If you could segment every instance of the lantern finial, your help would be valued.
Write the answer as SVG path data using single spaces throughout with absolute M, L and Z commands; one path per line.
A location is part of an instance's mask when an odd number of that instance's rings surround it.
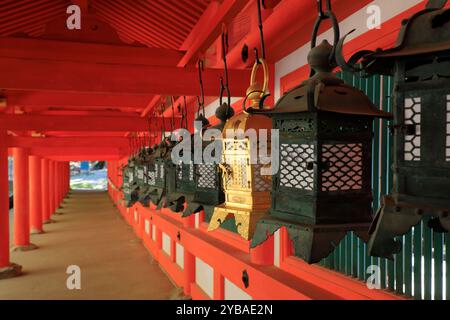
M 321 44 L 311 49 L 308 55 L 308 62 L 312 69 L 317 73 L 322 72 L 332 72 L 334 68 L 330 61 L 330 56 L 333 52 L 333 48 L 327 40 L 323 40 Z

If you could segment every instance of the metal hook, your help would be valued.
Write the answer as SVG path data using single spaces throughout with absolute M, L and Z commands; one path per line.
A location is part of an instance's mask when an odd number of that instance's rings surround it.
M 340 34 L 339 25 L 337 19 L 332 10 L 331 4 L 331 0 L 317 0 L 318 8 L 318 15 L 314 24 L 311 39 L 311 49 L 315 48 L 317 43 L 318 32 L 321 24 L 324 20 L 331 20 L 334 38 L 333 41 L 333 48 L 329 58 L 331 66 L 335 66 L 337 65 L 335 56 L 337 47 L 339 43 L 340 38 Z M 326 1 L 326 12 L 323 11 L 323 5 L 322 1 Z M 311 78 L 314 74 L 314 71 L 312 69 L 310 75 Z
M 171 96 L 171 109 L 172 113 L 171 120 L 171 130 L 173 133 L 175 125 L 175 120 L 174 116 L 175 112 L 174 107 L 175 101 L 174 96 Z
M 263 28 L 262 17 L 261 8 L 261 4 L 260 0 L 257 0 L 258 18 L 258 25 L 260 33 L 261 50 L 262 58 L 264 59 L 266 58 L 265 47 L 264 37 Z M 259 61 L 259 59 L 255 60 L 258 61 Z M 265 8 L 264 4 L 263 5 Z
M 201 101 L 198 96 L 197 96 L 199 107 L 197 113 L 197 115 L 199 115 L 200 109 L 201 107 L 203 112 L 204 112 L 204 90 L 203 86 L 202 73 L 204 70 L 204 64 L 203 60 L 200 59 L 198 62 L 199 78 L 200 87 L 201 97 Z
M 223 95 L 223 91 L 226 90 L 227 94 L 227 98 L 228 106 L 226 111 L 227 113 L 225 114 L 228 114 L 229 110 L 230 107 L 231 109 L 231 95 L 229 87 L 229 83 L 228 70 L 226 55 L 228 48 L 228 35 L 224 30 L 222 33 L 222 50 L 223 60 L 224 66 L 225 80 L 221 77 L 221 99 Z
M 261 62 L 259 56 L 258 49 L 256 48 L 254 48 L 255 60 L 257 64 L 261 64 Z

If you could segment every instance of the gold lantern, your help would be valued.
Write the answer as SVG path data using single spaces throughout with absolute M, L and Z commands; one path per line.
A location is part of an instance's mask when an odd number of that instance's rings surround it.
M 215 208 L 209 224 L 208 232 L 217 229 L 226 219 L 234 217 L 238 233 L 247 240 L 252 237 L 257 222 L 264 214 L 270 206 L 271 198 L 270 194 L 271 186 L 271 176 L 261 175 L 262 164 L 258 164 L 258 159 L 254 159 L 260 142 L 258 133 L 256 141 L 252 141 L 248 135 L 236 134 L 236 132 L 245 132 L 252 128 L 257 134 L 262 128 L 270 132 L 272 127 L 270 118 L 260 114 L 251 114 L 245 111 L 245 105 L 243 113 L 234 116 L 227 121 L 222 132 L 222 163 L 218 165 L 222 168 L 222 182 L 225 195 L 225 202 Z M 268 66 L 264 59 L 258 59 L 253 68 L 250 86 L 247 91 L 247 98 L 252 106 L 264 109 L 261 105 L 268 87 Z M 256 82 L 256 74 L 261 65 L 264 72 L 264 81 L 262 85 Z M 270 153 L 270 138 L 268 137 L 267 145 Z M 230 130 L 235 133 L 230 135 Z

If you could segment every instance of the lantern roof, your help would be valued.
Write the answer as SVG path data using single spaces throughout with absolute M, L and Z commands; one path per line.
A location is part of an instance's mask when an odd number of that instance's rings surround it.
M 272 124 L 271 119 L 265 116 L 258 114 L 250 114 L 246 112 L 241 112 L 243 113 L 238 114 L 227 120 L 223 129 L 223 137 L 227 138 L 227 130 L 241 130 L 244 132 L 249 129 L 259 130 L 260 129 L 272 129 Z
M 450 8 L 442 9 L 429 7 L 416 13 L 408 19 L 404 20 L 395 46 L 386 50 L 379 49 L 372 54 L 366 56 L 363 62 L 370 70 L 376 70 L 386 74 L 392 74 L 392 70 L 393 64 L 398 58 L 410 56 L 416 56 L 437 53 L 450 52 Z
M 330 62 L 330 57 L 333 48 L 325 39 L 320 45 L 312 49 L 308 57 L 308 61 L 315 73 L 312 77 L 298 86 L 293 88 L 282 97 L 278 101 L 273 109 L 264 113 L 269 114 L 315 112 L 320 111 L 344 114 L 386 118 L 390 118 L 391 114 L 378 109 L 362 91 L 354 87 L 347 85 L 332 72 L 334 67 Z

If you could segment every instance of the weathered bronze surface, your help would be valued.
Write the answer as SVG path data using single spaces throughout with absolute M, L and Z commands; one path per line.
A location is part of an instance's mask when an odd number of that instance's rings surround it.
M 369 242 L 370 255 L 391 258 L 401 251 L 401 243 L 393 238 L 405 234 L 425 216 L 430 218 L 428 225 L 436 232 L 448 232 L 450 228 L 450 63 L 450 9 L 443 8 L 447 1 L 430 1 L 426 9 L 416 13 L 404 21 L 395 46 L 390 49 L 359 53 L 344 67 L 355 68 L 353 63 L 362 57 L 361 64 L 364 70 L 371 74 L 386 74 L 394 76 L 394 112 L 393 139 L 394 143 L 393 158 L 393 191 L 383 199 L 382 206 L 376 215 L 371 228 L 371 238 Z
M 330 254 L 349 230 L 364 238 L 370 223 L 372 211 L 371 168 L 372 126 L 374 117 L 389 118 L 391 114 L 378 110 L 363 92 L 346 84 L 333 73 L 336 66 L 335 50 L 339 37 L 339 32 L 336 19 L 332 13 L 328 3 L 328 11 L 319 15 L 318 22 L 327 17 L 332 21 L 335 33 L 334 46 L 330 45 L 326 39 L 316 47 L 317 22 L 313 33 L 312 48 L 308 56 L 308 61 L 312 69 L 311 77 L 284 95 L 267 114 L 271 116 L 273 129 L 279 129 L 280 145 L 279 159 L 280 169 L 273 177 L 272 196 L 271 206 L 268 215 L 259 221 L 250 247 L 259 245 L 282 226 L 286 228 L 295 248 L 294 254 L 309 263 L 316 263 Z

